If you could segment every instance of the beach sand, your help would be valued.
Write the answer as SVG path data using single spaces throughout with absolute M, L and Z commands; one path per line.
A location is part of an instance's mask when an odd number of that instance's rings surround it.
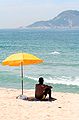
M 51 102 L 49 101 L 29 101 L 18 99 L 16 99 L 17 96 L 21 94 L 21 90 L 11 89 L 0 88 L 0 120 L 79 120 L 79 94 L 65 93 L 56 92 L 52 92 L 52 96 L 58 100 L 56 100 Z M 28 96 L 29 97 L 34 97 L 34 90 L 24 90 L 24 95 Z

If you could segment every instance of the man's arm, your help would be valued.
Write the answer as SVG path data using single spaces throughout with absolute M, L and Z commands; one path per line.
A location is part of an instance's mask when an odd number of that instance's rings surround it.
M 48 88 L 52 89 L 54 87 L 47 85 L 43 85 L 46 87 L 44 88 Z

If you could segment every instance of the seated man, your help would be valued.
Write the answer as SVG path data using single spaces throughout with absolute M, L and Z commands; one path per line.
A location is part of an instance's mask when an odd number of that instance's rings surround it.
M 52 99 L 51 94 L 51 88 L 53 87 L 43 84 L 44 80 L 41 76 L 39 79 L 39 84 L 36 84 L 35 91 L 35 98 L 40 100 L 44 100 L 46 97 L 48 93 L 49 95 L 49 100 L 51 100 Z

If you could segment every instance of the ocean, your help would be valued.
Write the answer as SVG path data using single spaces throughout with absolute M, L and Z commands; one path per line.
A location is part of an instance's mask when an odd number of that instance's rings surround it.
M 35 88 L 35 84 L 39 82 L 38 81 L 39 77 L 43 77 L 46 85 L 47 84 L 53 86 L 53 89 L 51 90 L 58 92 L 62 92 L 79 93 L 79 30 L 36 30 L 18 29 L 1 29 L 0 32 L 0 63 L 7 57 L 12 54 L 20 52 L 24 52 L 32 54 L 44 60 L 44 62 L 39 64 L 24 66 L 24 89 L 33 89 Z M 2 64 L 0 64 L 0 87 L 7 88 L 21 89 L 21 72 L 20 67 L 2 66 Z

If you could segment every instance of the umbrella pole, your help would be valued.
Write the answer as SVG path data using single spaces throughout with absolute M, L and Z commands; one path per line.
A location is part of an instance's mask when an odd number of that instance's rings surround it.
M 21 72 L 22 84 L 22 96 L 23 94 L 23 65 L 21 63 Z

